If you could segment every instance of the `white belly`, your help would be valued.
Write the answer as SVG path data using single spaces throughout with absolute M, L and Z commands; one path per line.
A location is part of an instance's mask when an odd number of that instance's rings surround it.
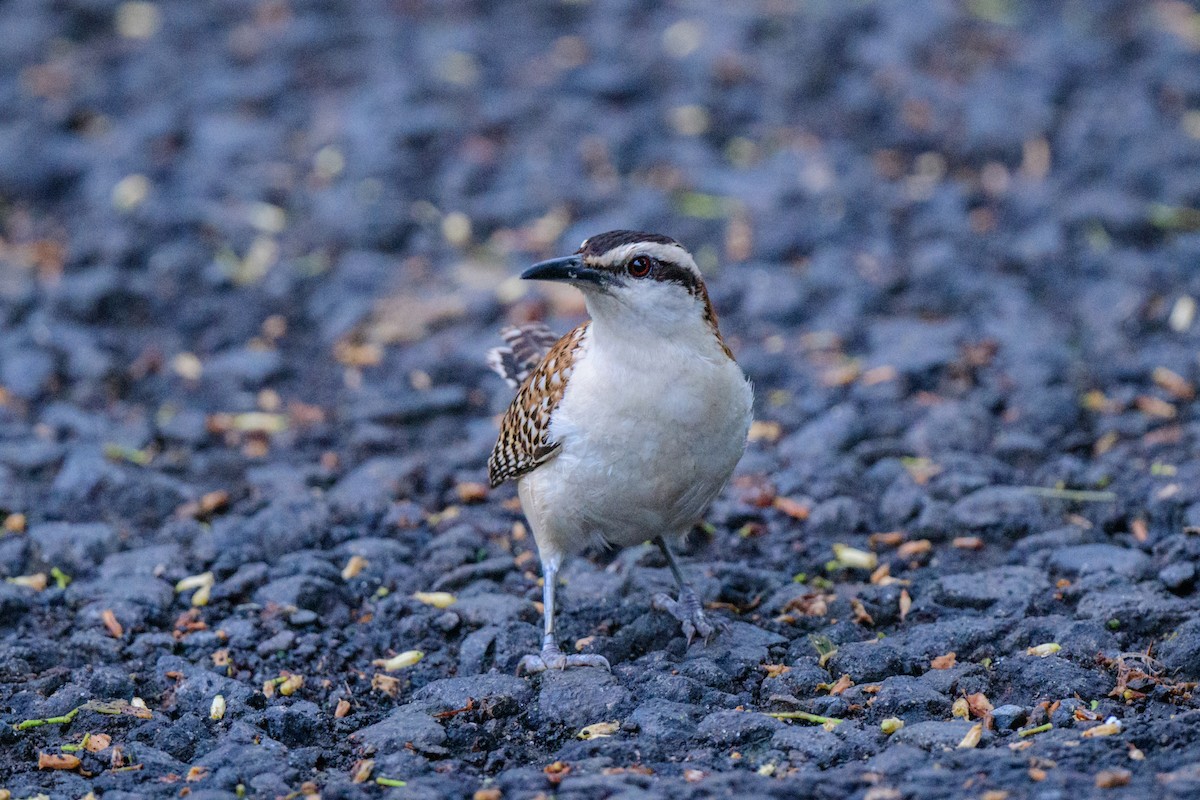
M 591 352 L 574 370 L 550 428 L 552 439 L 562 444 L 554 459 L 520 479 L 519 487 L 522 502 L 544 557 L 570 554 L 598 542 L 622 547 L 635 545 L 660 535 L 672 536 L 686 533 L 729 478 L 744 449 L 751 418 L 752 391 L 740 368 L 728 358 L 658 359 L 658 364 L 617 352 L 607 359 Z

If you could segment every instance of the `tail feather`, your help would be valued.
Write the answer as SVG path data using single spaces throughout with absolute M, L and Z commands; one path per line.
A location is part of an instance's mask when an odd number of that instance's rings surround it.
M 559 338 L 554 332 L 542 323 L 529 323 L 523 325 L 506 327 L 500 332 L 507 345 L 495 348 L 488 352 L 486 361 L 489 368 L 496 372 L 513 388 L 518 388 L 535 368 Z

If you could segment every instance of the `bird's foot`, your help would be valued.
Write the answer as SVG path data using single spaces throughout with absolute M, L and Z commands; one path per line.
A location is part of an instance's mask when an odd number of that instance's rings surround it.
M 568 655 L 563 653 L 555 642 L 544 646 L 540 653 L 527 655 L 522 658 L 517 667 L 517 675 L 524 673 L 530 675 L 551 669 L 564 670 L 571 667 L 601 667 L 607 670 L 612 671 L 608 661 L 604 656 L 596 654 L 578 654 Z
M 716 629 L 705 613 L 695 592 L 690 586 L 684 586 L 677 601 L 664 593 L 657 593 L 652 600 L 652 607 L 667 612 L 680 621 L 685 636 L 689 645 L 697 633 L 706 643 Z

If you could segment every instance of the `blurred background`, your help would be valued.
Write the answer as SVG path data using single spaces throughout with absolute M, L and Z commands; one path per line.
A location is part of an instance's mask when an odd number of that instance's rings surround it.
M 1200 289 L 1200 13 L 1188 2 L 925 0 L 918 2 L 537 2 L 58 2 L 11 0 L 0 8 L 0 380 L 9 420 L 41 420 L 64 435 L 91 435 L 135 452 L 202 443 L 241 425 L 267 440 L 282 429 L 356 420 L 351 445 L 369 452 L 424 437 L 461 439 L 464 411 L 476 421 L 470 449 L 482 448 L 507 397 L 479 364 L 505 319 L 580 315 L 578 296 L 525 286 L 512 278 L 530 260 L 572 250 L 585 236 L 620 226 L 666 233 L 690 247 L 709 277 L 718 309 L 770 412 L 794 425 L 869 371 L 876 384 L 900 373 L 908 390 L 936 388 L 963 341 L 1003 353 L 1016 407 L 1045 429 L 1042 395 L 1023 404 L 1020 391 L 1068 386 L 1069 405 L 1082 387 L 1161 366 L 1189 380 L 1195 373 L 1195 295 Z M 59 406 L 49 422 L 38 409 L 53 400 L 91 411 L 109 408 L 108 422 L 86 422 Z M 431 420 L 420 433 L 375 423 Z

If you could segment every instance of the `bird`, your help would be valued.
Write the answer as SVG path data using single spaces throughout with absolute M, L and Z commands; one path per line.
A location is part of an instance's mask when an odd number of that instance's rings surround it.
M 678 619 L 689 644 L 696 633 L 706 640 L 715 631 L 668 543 L 684 538 L 728 481 L 744 451 L 752 418 L 753 388 L 723 338 L 702 276 L 691 253 L 667 235 L 615 229 L 586 239 L 574 254 L 537 263 L 522 272 L 521 279 L 567 283 L 582 291 L 589 319 L 559 338 L 541 322 L 504 328 L 501 333 L 506 345 L 489 351 L 486 363 L 518 391 L 501 420 L 499 437 L 487 463 L 491 487 L 515 480 L 520 502 L 537 546 L 543 575 L 544 632 L 541 651 L 521 658 L 518 674 L 585 666 L 611 668 L 602 654 L 563 654 L 555 635 L 555 593 L 557 577 L 565 559 L 590 547 L 625 548 L 653 541 L 663 554 L 679 589 L 678 599 L 656 593 L 651 604 Z

